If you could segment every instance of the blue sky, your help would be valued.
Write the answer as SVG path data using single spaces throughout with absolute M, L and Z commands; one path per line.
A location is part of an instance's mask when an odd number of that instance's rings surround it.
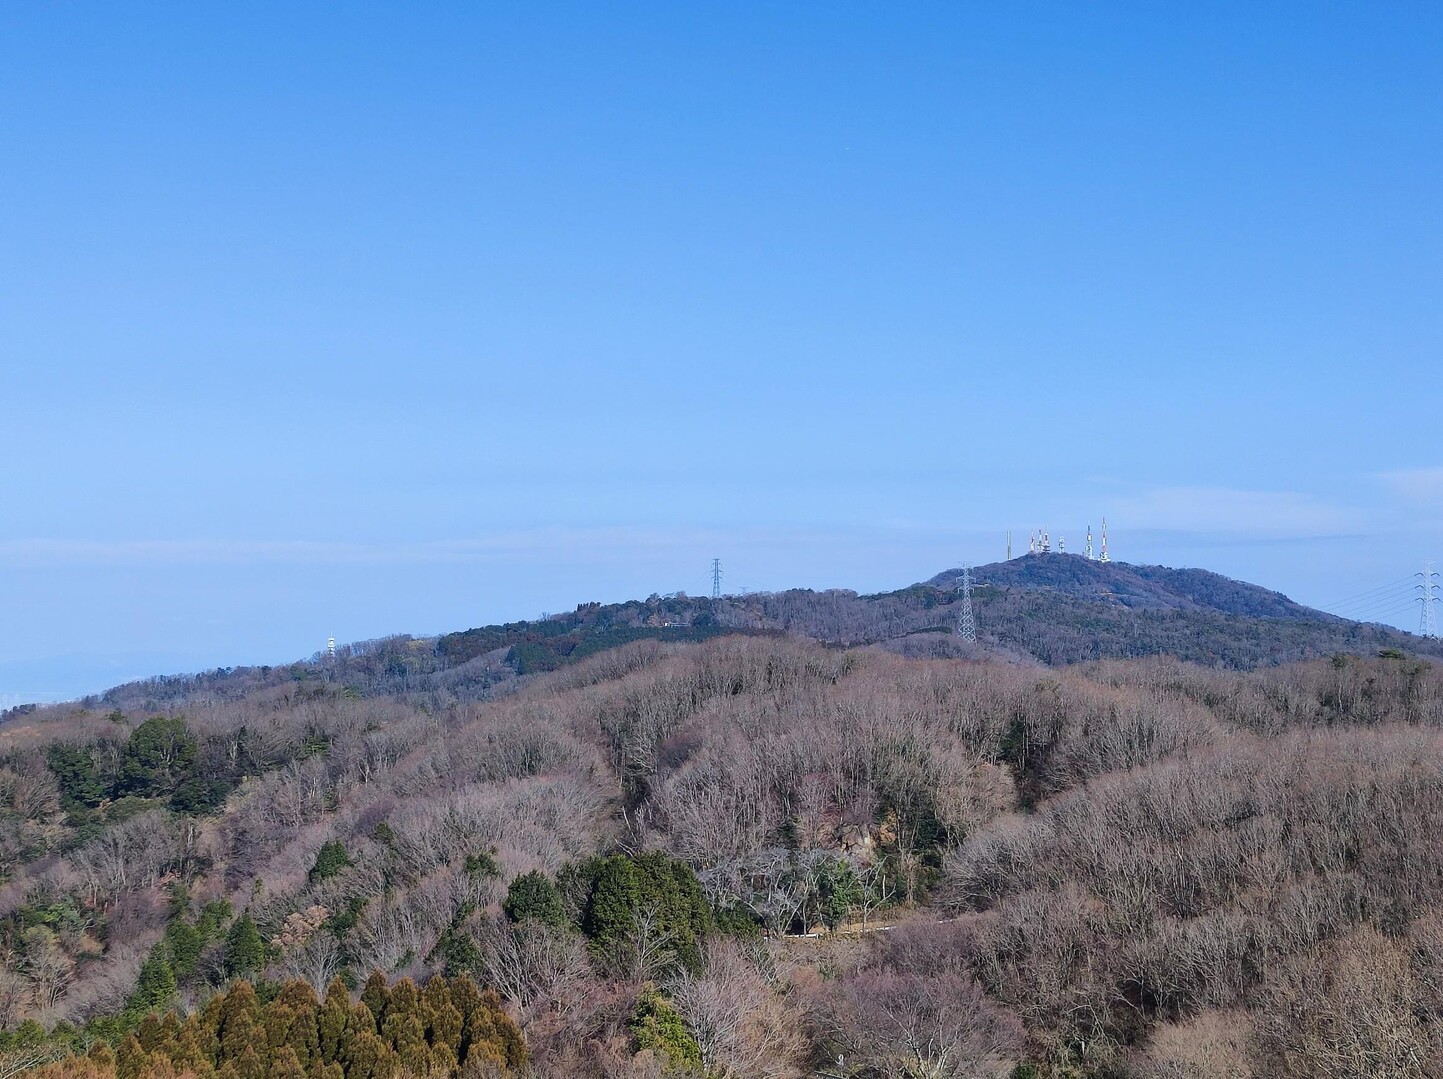
M 964 560 L 987 562 L 1043 524 L 1075 545 L 1106 514 L 1118 558 L 1217 569 L 1323 605 L 1406 577 L 1443 550 L 1443 466 L 1436 381 L 1443 341 L 1443 7 L 1433 4 L 246 4 L 8 4 L 0 12 L 0 460 L 0 703 L 90 691 L 131 676 L 310 655 L 326 640 L 446 630 L 660 591 L 705 591 L 710 558 L 723 557 L 731 587 L 897 587 Z

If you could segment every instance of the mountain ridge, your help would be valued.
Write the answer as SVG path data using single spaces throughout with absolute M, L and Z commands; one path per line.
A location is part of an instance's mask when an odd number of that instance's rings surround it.
M 1246 670 L 1344 653 L 1367 655 L 1389 650 L 1443 659 L 1443 644 L 1381 625 L 1353 622 L 1297 603 L 1281 593 L 1206 570 L 1097 561 L 1070 554 L 1031 554 L 973 568 L 978 643 L 963 643 L 954 631 L 960 611 L 956 567 L 895 591 L 863 594 L 847 589 L 796 589 L 709 598 L 674 594 L 612 604 L 590 603 L 542 619 L 484 626 L 428 637 L 401 635 L 342 646 L 332 658 L 323 653 L 286 665 L 235 668 L 128 683 L 86 699 L 111 705 L 160 708 L 200 693 L 208 699 L 233 699 L 257 685 L 314 679 L 340 682 L 361 696 L 402 693 L 431 695 L 437 703 L 508 693 L 512 683 L 641 639 L 695 643 L 726 634 L 800 636 L 834 647 L 874 646 L 910 657 L 988 659 L 1015 664 L 1054 667 L 1101 660 L 1166 655 L 1205 666 Z
M 1115 604 L 1137 610 L 1212 610 L 1218 613 L 1263 618 L 1289 618 L 1320 621 L 1347 622 L 1337 616 L 1297 603 L 1285 594 L 1201 568 L 1181 568 L 1090 559 L 1074 554 L 1027 554 L 1011 560 L 983 565 L 972 570 L 974 583 L 1000 586 L 1045 589 L 1076 597 Z M 944 589 L 963 573 L 961 567 L 939 573 L 925 582 Z

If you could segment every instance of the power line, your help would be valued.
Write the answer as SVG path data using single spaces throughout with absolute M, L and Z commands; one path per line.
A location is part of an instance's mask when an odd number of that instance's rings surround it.
M 1345 607 L 1335 608 L 1330 612 L 1343 617 L 1352 617 L 1373 610 L 1391 607 L 1400 604 L 1411 608 L 1416 595 L 1416 589 L 1409 588 L 1377 596 L 1372 599 Z
M 1410 606 L 1416 594 L 1416 587 L 1411 584 L 1380 593 L 1368 599 L 1332 608 L 1335 613 L 1352 612 L 1360 612 L 1390 606 L 1401 602 Z
M 1387 592 L 1400 588 L 1412 590 L 1416 574 L 1411 576 L 1361 592 L 1356 594 L 1318 605 L 1318 609 L 1329 610 L 1352 606 L 1379 593 Z
M 1414 610 L 1416 598 L 1397 602 L 1385 606 L 1360 612 L 1354 615 L 1346 616 L 1347 620 L 1365 623 L 1401 619 Z

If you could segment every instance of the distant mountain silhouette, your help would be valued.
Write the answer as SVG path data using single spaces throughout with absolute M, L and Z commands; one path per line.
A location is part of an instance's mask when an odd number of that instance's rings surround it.
M 974 581 L 1006 589 L 1047 590 L 1086 600 L 1141 611 L 1209 611 L 1252 618 L 1278 618 L 1333 622 L 1347 621 L 1296 603 L 1283 594 L 1200 569 L 1179 569 L 1092 560 L 1074 554 L 1031 554 L 1010 560 L 982 566 L 972 571 Z M 938 574 L 927 582 L 937 588 L 952 588 L 963 571 L 959 568 Z
M 480 627 L 431 638 L 394 637 L 343 647 L 334 659 L 321 658 L 272 668 L 237 668 L 190 676 L 151 679 L 117 688 L 102 696 L 106 703 L 155 706 L 186 698 L 235 699 L 262 685 L 317 679 L 343 682 L 357 694 L 422 693 L 444 700 L 484 698 L 507 690 L 521 677 L 553 670 L 610 648 L 643 639 L 698 641 L 730 633 L 803 636 L 832 646 L 874 646 L 912 656 L 973 658 L 1044 667 L 1163 654 L 1213 668 L 1250 669 L 1345 653 L 1369 656 L 1385 651 L 1443 658 L 1443 644 L 1388 627 L 1354 622 L 1300 605 L 1280 593 L 1203 570 L 1105 563 L 1070 554 L 1029 555 L 972 569 L 978 641 L 969 646 L 956 635 L 959 567 L 898 591 L 867 595 L 843 589 L 764 592 L 713 599 L 676 594 L 614 604 L 584 603 L 571 611 L 536 620 Z

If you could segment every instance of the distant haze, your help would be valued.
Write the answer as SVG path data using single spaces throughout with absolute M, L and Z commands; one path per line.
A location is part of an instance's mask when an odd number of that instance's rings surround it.
M 727 589 L 897 588 L 963 561 L 992 562 L 1044 526 L 1075 551 L 1106 514 L 1116 554 L 1132 562 L 1204 567 L 1321 606 L 1391 586 L 1371 617 L 1416 629 L 1416 606 L 1400 583 L 1443 552 L 1443 456 L 1434 378 L 1442 343 L 1443 7 L 1428 5 L 976 6 L 642 6 L 214 7 L 210 5 L 8 5 L 0 14 L 0 401 L 0 703 L 73 696 L 147 674 L 296 659 L 337 640 L 452 630 L 673 590 L 707 593 L 711 557 L 723 558 Z

